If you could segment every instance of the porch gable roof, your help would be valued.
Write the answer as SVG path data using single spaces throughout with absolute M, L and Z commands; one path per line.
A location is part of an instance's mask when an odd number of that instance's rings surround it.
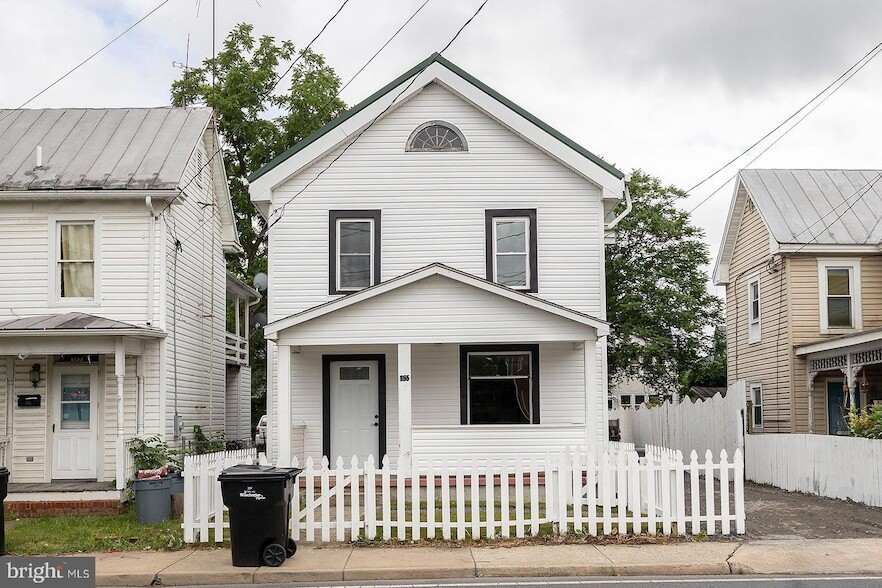
M 362 290 L 272 322 L 265 327 L 264 332 L 267 339 L 276 340 L 281 331 L 369 300 L 434 276 L 440 276 L 461 284 L 496 295 L 500 297 L 595 329 L 598 336 L 609 335 L 609 324 L 605 321 L 592 316 L 548 301 L 543 299 L 484 279 L 440 263 L 433 263 L 421 268 Z
M 882 328 L 877 328 L 855 333 L 849 334 L 801 345 L 794 347 L 794 354 L 797 356 L 806 356 L 817 353 L 837 351 L 841 351 L 853 346 L 863 345 L 882 341 Z

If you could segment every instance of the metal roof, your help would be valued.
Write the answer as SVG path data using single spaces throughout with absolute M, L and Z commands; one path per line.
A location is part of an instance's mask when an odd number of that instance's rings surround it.
M 206 129 L 211 117 L 211 108 L 183 108 L 164 107 L 158 108 L 0 110 L 0 190 L 11 190 L 136 189 L 173 189 L 178 187 L 187 163 Z M 37 169 L 37 146 L 42 148 L 42 166 Z
M 0 322 L 0 332 L 7 331 L 28 331 L 32 332 L 51 331 L 100 331 L 117 330 L 121 331 L 142 330 L 146 332 L 158 331 L 149 327 L 143 327 L 124 322 L 84 313 L 76 312 L 71 313 L 44 315 L 12 319 Z
M 739 172 L 740 179 L 776 241 L 782 244 L 859 245 L 878 245 L 882 240 L 882 184 L 879 170 L 851 170 L 831 169 L 819 170 L 797 169 L 746 169 Z

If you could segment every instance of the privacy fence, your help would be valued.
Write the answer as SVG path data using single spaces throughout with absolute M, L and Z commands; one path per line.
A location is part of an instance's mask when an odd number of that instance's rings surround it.
M 667 402 L 654 407 L 622 408 L 618 410 L 622 440 L 634 443 L 639 446 L 651 444 L 675 449 L 687 454 L 693 450 L 701 452 L 709 449 L 716 453 L 724 449 L 732 456 L 735 450 L 744 448 L 744 428 L 743 411 L 745 407 L 744 382 L 738 381 L 729 387 L 725 396 L 717 395 L 703 401 L 686 399 L 678 403 Z
M 746 437 L 746 472 L 748 480 L 772 485 L 791 491 L 797 491 L 834 498 L 847 499 L 882 508 L 882 440 L 809 434 L 753 434 Z
M 424 539 L 466 539 L 536 536 L 546 534 L 689 534 L 744 533 L 743 459 L 739 450 L 731 458 L 724 450 L 716 457 L 708 451 L 701 460 L 695 452 L 684 462 L 681 452 L 650 446 L 642 458 L 628 444 L 611 444 L 608 450 L 598 455 L 568 452 L 541 457 L 474 460 L 432 460 L 408 466 L 401 464 L 392 465 L 388 459 L 329 463 L 307 459 L 302 466 L 297 495 L 291 506 L 291 536 L 305 541 L 344 542 L 368 539 L 410 541 Z M 185 502 L 185 542 L 221 542 L 227 527 L 217 479 L 222 459 L 215 458 L 211 467 L 202 462 L 190 462 L 189 489 L 200 495 Z M 196 517 L 187 518 L 187 508 L 202 509 Z

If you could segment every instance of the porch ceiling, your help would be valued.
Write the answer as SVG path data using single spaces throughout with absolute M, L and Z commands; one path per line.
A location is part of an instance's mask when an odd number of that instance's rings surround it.
M 575 341 L 592 340 L 609 332 L 608 324 L 600 319 L 482 279 L 441 264 L 432 264 L 425 267 L 372 287 L 271 323 L 265 330 L 267 338 L 286 345 L 413 343 L 437 343 Z

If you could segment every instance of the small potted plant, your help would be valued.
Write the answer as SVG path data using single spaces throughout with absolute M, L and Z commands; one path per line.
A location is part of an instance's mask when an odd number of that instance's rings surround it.
M 152 523 L 167 520 L 171 517 L 171 504 L 170 495 L 171 481 L 168 475 L 168 466 L 171 461 L 169 447 L 158 434 L 147 438 L 133 438 L 130 442 L 130 450 L 137 472 L 136 478 L 132 483 L 135 499 L 137 518 L 140 523 Z

